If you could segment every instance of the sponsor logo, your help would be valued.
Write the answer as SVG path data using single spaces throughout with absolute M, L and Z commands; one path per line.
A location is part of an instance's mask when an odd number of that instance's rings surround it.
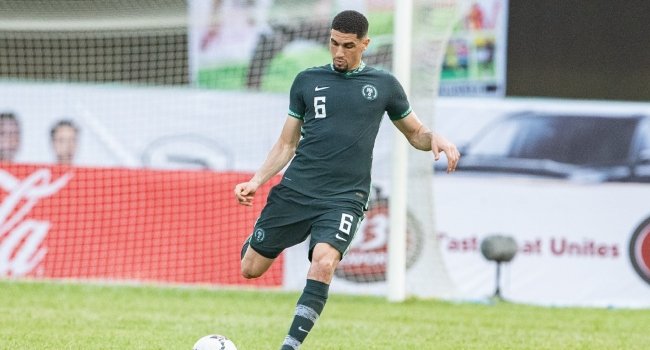
M 378 93 L 376 88 L 372 85 L 369 84 L 364 86 L 363 85 L 362 92 L 363 97 L 370 101 L 375 100 L 377 97 Z
M 329 88 L 329 86 L 326 86 L 322 87 L 316 86 L 315 89 L 315 91 L 319 91 L 324 90 Z
M 389 218 L 389 199 L 378 194 L 376 199 L 371 200 L 366 216 L 354 238 L 347 253 L 340 263 L 335 271 L 335 276 L 358 283 L 371 283 L 386 280 L 386 274 L 388 258 Z M 406 268 L 409 269 L 420 257 L 424 239 L 424 235 L 416 218 L 408 212 L 407 221 L 407 247 Z
M 225 147 L 215 140 L 211 138 L 195 134 L 180 134 L 161 137 L 155 140 L 146 147 L 141 156 L 143 165 L 146 167 L 158 169 L 179 170 L 193 169 L 200 170 L 224 170 L 233 168 L 234 158 L 229 148 Z
M 551 236 L 542 238 L 530 239 L 522 239 L 517 242 L 519 248 L 517 254 L 528 256 L 547 256 L 560 258 L 564 257 L 579 258 L 618 259 L 621 255 L 621 248 L 616 244 L 600 241 L 586 237 L 581 240 L 572 239 L 565 237 L 557 237 Z M 459 236 L 451 235 L 445 232 L 440 232 L 438 235 L 443 251 L 454 254 L 475 254 L 480 251 L 480 247 L 482 238 L 477 235 L 465 236 Z
M 342 237 L 337 233 L 335 237 L 336 238 L 343 241 L 347 241 L 348 240 Z
M 309 331 L 302 328 L 302 326 L 299 326 L 298 330 L 306 333 L 309 333 Z
M 650 218 L 647 219 L 639 225 L 633 234 L 630 240 L 629 251 L 630 260 L 635 270 L 644 281 L 650 284 Z
M 261 228 L 257 228 L 254 232 L 252 238 L 257 242 L 261 242 L 264 240 L 265 236 L 265 231 Z
M 67 173 L 52 182 L 50 169 L 41 169 L 36 171 L 23 180 L 18 179 L 4 170 L 0 170 L 0 186 L 6 193 L 0 205 L 0 275 L 17 276 L 22 276 L 33 271 L 45 257 L 47 253 L 47 247 L 41 245 L 48 233 L 51 226 L 50 222 L 25 218 L 41 198 L 52 196 L 68 183 L 73 174 Z

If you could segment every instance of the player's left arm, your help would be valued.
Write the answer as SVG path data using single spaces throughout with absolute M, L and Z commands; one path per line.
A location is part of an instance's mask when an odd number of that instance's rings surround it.
M 439 160 L 440 152 L 444 152 L 448 160 L 447 172 L 449 173 L 454 171 L 459 160 L 460 154 L 456 146 L 441 135 L 432 131 L 420 121 L 415 112 L 411 112 L 405 117 L 401 119 L 392 121 L 394 124 L 407 139 L 410 144 L 416 149 L 424 151 L 433 151 L 436 161 Z

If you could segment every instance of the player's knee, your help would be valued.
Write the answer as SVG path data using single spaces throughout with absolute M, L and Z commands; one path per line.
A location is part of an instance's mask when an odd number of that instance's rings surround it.
M 241 273 L 244 278 L 249 279 L 257 278 L 261 276 L 262 274 L 261 272 L 257 271 L 248 264 L 243 263 L 242 261 L 241 269 Z
M 260 277 L 260 276 L 251 273 L 247 271 L 242 271 L 242 276 L 246 279 L 252 279 Z
M 323 257 L 312 260 L 312 269 L 324 273 L 333 273 L 333 272 L 337 265 L 339 260 L 333 257 Z

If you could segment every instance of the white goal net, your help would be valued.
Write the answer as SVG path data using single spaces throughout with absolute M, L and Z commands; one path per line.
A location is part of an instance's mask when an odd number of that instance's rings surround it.
M 232 194 L 233 186 L 256 170 L 277 138 L 288 107 L 287 93 L 295 74 L 304 69 L 329 62 L 329 20 L 341 9 L 355 9 L 367 15 L 370 25 L 371 47 L 363 54 L 366 63 L 389 71 L 393 65 L 393 0 L 141 0 L 119 1 L 77 0 L 23 1 L 0 0 L 0 123 L 17 123 L 10 142 L 3 142 L 0 176 L 2 209 L 0 247 L 0 276 L 150 281 L 168 283 L 302 287 L 307 260 L 300 247 L 288 251 L 262 280 L 248 281 L 239 276 L 239 250 L 263 204 L 263 198 L 251 210 L 237 206 Z M 390 123 L 384 123 L 380 132 L 373 170 L 375 188 L 370 209 L 357 240 L 336 273 L 340 291 L 382 293 L 385 286 L 390 180 Z M 431 154 L 410 152 L 409 198 L 418 198 L 408 206 L 407 293 L 424 296 L 450 296 L 455 294 L 439 255 L 432 206 L 433 167 Z M 442 66 L 452 28 L 465 25 L 469 0 L 414 0 L 411 100 L 418 116 L 431 126 Z

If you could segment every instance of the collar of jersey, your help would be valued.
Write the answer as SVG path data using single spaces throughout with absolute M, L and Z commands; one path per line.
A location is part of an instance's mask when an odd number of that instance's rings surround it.
M 359 67 L 354 70 L 345 72 L 346 73 L 339 73 L 346 75 L 346 76 L 354 74 L 359 73 L 365 68 L 366 65 L 362 60 L 359 66 Z M 330 63 L 330 68 L 334 71 L 338 73 L 334 68 L 333 65 L 333 63 Z

